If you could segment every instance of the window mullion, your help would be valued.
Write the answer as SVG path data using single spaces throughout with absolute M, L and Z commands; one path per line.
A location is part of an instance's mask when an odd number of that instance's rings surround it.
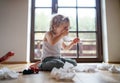
M 52 0 L 52 14 L 54 14 L 58 12 L 58 0 Z
M 79 34 L 78 29 L 78 5 L 77 0 L 76 1 L 76 36 L 79 38 L 78 32 Z M 79 54 L 79 44 L 77 42 L 77 57 L 78 59 L 80 55 Z

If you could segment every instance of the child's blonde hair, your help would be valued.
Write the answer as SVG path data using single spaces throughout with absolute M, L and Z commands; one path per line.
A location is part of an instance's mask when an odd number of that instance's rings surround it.
M 69 23 L 70 22 L 68 17 L 66 17 L 62 15 L 58 14 L 59 15 L 54 16 L 51 21 L 50 24 L 50 31 L 54 31 L 54 27 L 58 27 L 62 24 L 65 23 Z

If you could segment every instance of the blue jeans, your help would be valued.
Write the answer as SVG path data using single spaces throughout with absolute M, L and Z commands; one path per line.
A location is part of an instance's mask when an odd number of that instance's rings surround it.
M 40 70 L 47 71 L 51 71 L 54 67 L 59 68 L 64 66 L 65 62 L 68 62 L 74 65 L 75 66 L 77 66 L 77 64 L 75 60 L 66 58 L 52 57 L 49 57 L 45 58 L 39 66 Z

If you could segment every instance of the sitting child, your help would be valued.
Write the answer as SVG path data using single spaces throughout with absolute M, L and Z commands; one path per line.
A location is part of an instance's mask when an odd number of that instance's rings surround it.
M 71 47 L 79 42 L 80 42 L 79 38 L 77 38 L 73 39 L 71 43 L 68 45 L 65 44 L 63 40 L 64 37 L 68 35 L 69 32 L 70 22 L 68 17 L 63 17 L 65 16 L 59 14 L 57 15 L 52 18 L 49 31 L 47 32 L 46 33 L 43 40 L 43 45 L 42 49 L 43 49 L 42 55 L 42 59 L 41 63 L 39 62 L 36 63 L 30 66 L 30 68 L 34 69 L 32 68 L 39 69 L 45 71 L 51 71 L 54 67 L 58 68 L 63 67 L 65 62 L 68 62 L 74 65 L 75 66 L 77 65 L 76 61 L 72 59 L 62 58 L 61 55 L 60 50 L 61 52 L 61 47 L 65 50 L 67 50 L 71 48 Z

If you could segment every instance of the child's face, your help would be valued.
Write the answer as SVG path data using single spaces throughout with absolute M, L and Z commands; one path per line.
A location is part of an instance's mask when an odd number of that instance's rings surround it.
M 57 34 L 61 34 L 64 30 L 68 30 L 69 32 L 69 28 L 70 24 L 69 22 L 65 23 L 64 23 L 59 26 L 56 31 L 57 31 Z

